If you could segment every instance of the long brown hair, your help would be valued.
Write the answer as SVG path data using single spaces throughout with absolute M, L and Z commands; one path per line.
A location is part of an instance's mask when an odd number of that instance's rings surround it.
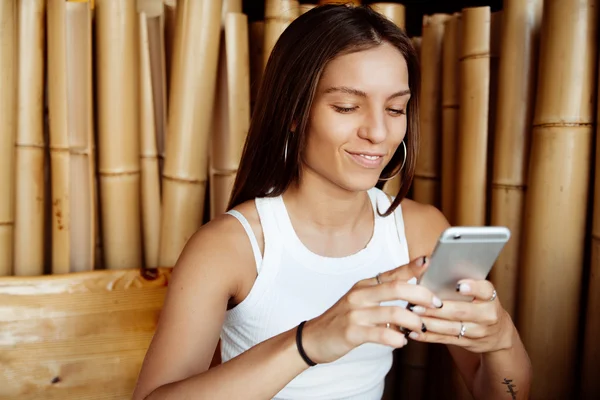
M 389 215 L 405 197 L 413 180 L 419 142 L 418 103 L 420 75 L 417 54 L 409 38 L 401 28 L 367 6 L 330 5 L 317 6 L 294 20 L 282 34 L 273 49 L 268 61 L 256 101 L 248 134 L 228 207 L 230 209 L 246 201 L 257 197 L 278 196 L 299 179 L 302 152 L 306 142 L 306 134 L 311 107 L 319 80 L 328 62 L 340 55 L 368 49 L 387 42 L 396 47 L 405 58 L 408 68 L 411 97 L 407 106 L 407 132 L 404 140 L 407 150 L 405 165 L 400 172 L 401 187 L 395 199 L 384 215 Z M 389 177 L 397 173 L 404 159 L 404 149 L 400 146 L 382 172 L 381 178 Z M 380 189 L 385 182 L 381 180 L 377 185 Z

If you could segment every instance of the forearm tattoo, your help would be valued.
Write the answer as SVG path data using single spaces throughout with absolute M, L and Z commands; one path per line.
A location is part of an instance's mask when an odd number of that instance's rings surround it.
M 517 391 L 515 389 L 516 387 L 517 386 L 512 383 L 513 381 L 512 379 L 508 379 L 506 377 L 502 383 L 507 386 L 508 390 L 506 392 L 511 394 L 513 400 L 516 400 Z

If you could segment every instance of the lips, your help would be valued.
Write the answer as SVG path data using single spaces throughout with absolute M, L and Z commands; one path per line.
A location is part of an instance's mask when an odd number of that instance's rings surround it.
M 377 153 L 363 152 L 365 153 L 357 152 L 347 152 L 354 161 L 358 164 L 363 167 L 372 169 L 377 168 L 381 166 L 383 162 L 385 154 Z

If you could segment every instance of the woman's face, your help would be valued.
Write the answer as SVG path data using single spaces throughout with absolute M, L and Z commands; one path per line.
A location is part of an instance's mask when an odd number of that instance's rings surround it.
M 384 42 L 383 44 L 367 50 L 339 56 L 328 64 L 318 85 L 311 112 L 307 136 L 307 144 L 303 158 L 304 168 L 303 174 L 314 175 L 346 190 L 353 191 L 366 190 L 375 186 L 382 171 L 404 138 L 407 126 L 406 108 L 410 96 L 407 64 L 401 53 L 393 46 Z

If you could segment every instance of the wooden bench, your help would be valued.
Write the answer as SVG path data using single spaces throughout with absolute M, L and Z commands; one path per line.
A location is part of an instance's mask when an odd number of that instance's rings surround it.
M 107 270 L 35 277 L 0 277 L 0 399 L 62 399 L 130 399 L 142 362 L 156 326 L 172 269 L 164 268 L 147 273 L 139 269 L 129 270 Z

